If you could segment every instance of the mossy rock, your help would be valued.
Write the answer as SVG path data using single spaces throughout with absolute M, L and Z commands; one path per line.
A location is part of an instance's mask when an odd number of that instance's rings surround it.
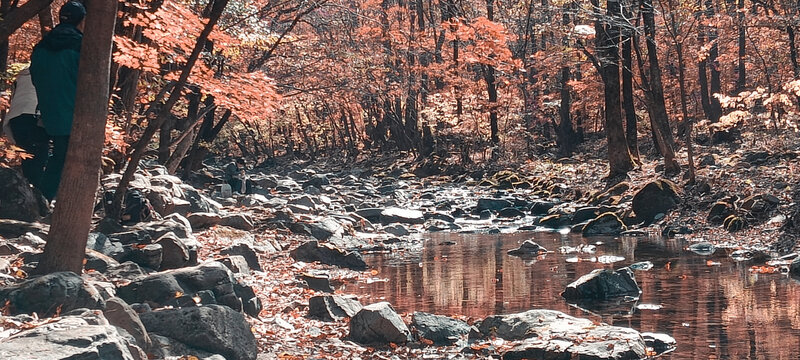
M 635 194 L 632 203 L 632 208 L 637 217 L 641 220 L 648 223 L 652 222 L 658 214 L 666 214 L 681 202 L 680 194 L 680 190 L 674 182 L 666 179 L 660 179 L 647 184 Z
M 747 223 L 743 218 L 736 215 L 727 216 L 723 222 L 723 225 L 726 230 L 730 232 L 735 232 L 741 230 L 745 228 Z
M 733 215 L 735 212 L 733 205 L 727 202 L 723 201 L 718 201 L 713 204 L 710 209 L 707 218 L 708 223 L 717 224 L 722 223 L 727 217 Z
M 620 218 L 615 213 L 607 212 L 598 216 L 585 225 L 582 230 L 582 235 L 586 237 L 590 236 L 611 235 L 617 235 L 627 230 L 627 228 Z

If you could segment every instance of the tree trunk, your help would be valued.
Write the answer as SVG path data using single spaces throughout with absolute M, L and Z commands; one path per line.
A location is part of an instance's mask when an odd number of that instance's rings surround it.
M 795 79 L 800 78 L 800 66 L 798 63 L 798 61 L 794 28 L 793 26 L 787 26 L 786 30 L 788 35 L 789 41 L 789 46 L 790 58 L 792 65 L 793 74 Z
M 641 163 L 638 145 L 638 130 L 637 117 L 635 112 L 633 86 L 632 44 L 633 40 L 629 30 L 623 31 L 622 48 L 622 81 L 623 105 L 626 120 L 625 125 L 627 145 L 633 159 Z
M 662 82 L 660 65 L 658 59 L 657 48 L 655 39 L 656 33 L 652 0 L 641 0 L 641 9 L 642 13 L 646 39 L 646 45 L 648 53 L 650 80 L 649 99 L 652 106 L 651 121 L 653 129 L 660 153 L 664 156 L 665 173 L 674 173 L 679 171 L 680 167 L 675 157 L 674 150 L 675 144 L 666 109 Z
M 718 35 L 716 27 L 708 27 L 708 40 L 712 45 L 709 51 L 708 60 L 710 68 L 710 105 L 709 120 L 713 123 L 718 122 L 721 116 L 721 106 L 719 98 L 715 95 L 721 93 L 721 87 L 719 66 L 718 59 L 719 52 L 718 39 Z M 707 19 L 710 19 L 714 17 L 715 10 L 713 0 L 706 0 L 705 2 Z
M 561 97 L 559 112 L 560 121 L 556 127 L 556 142 L 562 155 L 567 156 L 571 155 L 575 148 L 577 140 L 575 132 L 572 125 L 571 114 L 571 90 L 569 85 L 570 73 L 570 66 L 563 66 L 561 69 L 561 77 L 560 81 L 561 87 L 560 93 Z
M 0 23 L 0 42 L 6 42 L 12 34 L 29 20 L 38 14 L 47 7 L 49 7 L 53 0 L 30 0 L 9 12 Z
M 744 6 L 744 0 L 738 0 L 737 3 L 738 43 L 738 54 L 737 79 L 735 87 L 735 91 L 737 95 L 745 89 L 746 83 L 746 78 L 745 57 L 746 53 L 745 44 L 745 36 L 746 32 Z
M 605 111 L 605 128 L 607 139 L 607 154 L 609 162 L 609 177 L 613 178 L 619 175 L 624 175 L 634 167 L 625 136 L 622 119 L 622 112 L 620 98 L 619 43 L 620 31 L 617 23 L 621 17 L 620 1 L 616 0 L 607 0 L 607 14 L 610 19 L 609 24 L 602 25 L 596 24 L 596 28 L 600 28 L 597 39 L 602 59 L 601 73 L 604 85 Z M 592 0 L 593 4 L 597 6 L 597 0 Z
M 70 271 L 80 274 L 83 265 L 101 164 L 105 127 L 108 111 L 112 40 L 116 18 L 117 1 L 89 0 L 86 4 L 88 15 L 86 21 L 86 34 L 83 40 L 78 76 L 77 93 L 82 94 L 81 101 L 76 103 L 71 137 L 59 191 L 46 246 L 42 258 L 35 272 L 46 273 L 62 271 Z
M 121 204 L 128 186 L 149 143 L 155 133 L 171 115 L 171 110 L 177 102 L 187 81 L 192 69 L 197 61 L 207 39 L 228 3 L 228 0 L 215 0 L 212 12 L 206 24 L 198 37 L 194 48 L 182 70 L 181 74 L 165 104 L 159 109 L 156 117 L 147 127 L 134 148 L 124 174 L 115 192 L 115 197 L 110 209 L 109 216 L 117 220 L 120 215 Z M 152 104 L 158 106 L 160 102 L 160 98 Z M 152 110 L 148 108 L 148 113 Z
M 40 29 L 42 36 L 46 35 L 54 26 L 53 18 L 51 9 L 51 5 L 48 4 L 42 11 L 38 13 L 38 17 L 40 25 Z

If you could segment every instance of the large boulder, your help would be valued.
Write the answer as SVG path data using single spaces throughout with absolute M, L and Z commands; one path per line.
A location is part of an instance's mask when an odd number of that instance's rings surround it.
M 188 214 L 186 218 L 188 219 L 191 225 L 192 229 L 201 229 L 209 227 L 215 226 L 221 223 L 222 218 L 219 214 L 215 213 L 209 213 L 203 212 L 201 213 L 194 213 Z
M 531 240 L 525 240 L 518 248 L 509 250 L 507 253 L 512 256 L 529 257 L 536 257 L 548 251 L 546 249 L 535 242 Z
M 640 333 L 632 329 L 601 324 L 588 319 L 578 318 L 553 310 L 537 309 L 515 314 L 489 316 L 480 323 L 479 330 L 484 336 L 494 336 L 507 340 L 522 340 L 517 346 L 503 354 L 503 359 L 641 359 L 646 357 L 646 347 Z
M 168 309 L 144 313 L 140 317 L 148 332 L 160 335 L 177 340 L 190 347 L 221 355 L 230 360 L 255 360 L 258 352 L 257 345 L 249 323 L 245 319 L 243 315 L 227 307 L 215 305 L 208 305 L 175 309 Z
M 367 266 L 360 253 L 352 251 L 346 251 L 338 248 L 331 244 L 321 244 L 316 241 L 309 241 L 292 250 L 290 254 L 295 260 L 309 262 L 318 261 L 325 264 L 333 265 L 348 268 L 355 270 L 365 270 Z
M 632 203 L 632 208 L 638 219 L 647 222 L 652 222 L 658 213 L 666 215 L 668 211 L 675 207 L 681 202 L 680 191 L 676 184 L 669 180 L 665 179 L 660 179 L 647 184 L 635 194 Z
M 211 291 L 217 303 L 229 306 L 237 311 L 241 309 L 241 301 L 236 295 L 234 289 L 235 280 L 230 270 L 221 263 L 215 261 L 204 263 L 197 266 L 165 271 L 142 277 L 118 288 L 118 296 L 129 303 L 149 303 L 157 307 L 168 305 L 173 305 L 176 299 L 185 296 L 190 299 L 198 293 L 204 291 Z
M 627 230 L 626 226 L 616 214 L 609 212 L 602 214 L 590 221 L 582 228 L 582 235 L 588 237 L 588 236 L 611 235 L 617 235 Z
M 0 218 L 24 221 L 29 222 L 35 221 L 49 212 L 49 208 L 45 199 L 38 190 L 34 189 L 22 175 L 22 174 L 15 170 L 10 168 L 0 166 Z
M 50 359 L 113 360 L 142 360 L 146 359 L 141 349 L 137 347 L 118 332 L 117 328 L 103 321 L 91 321 L 79 316 L 64 316 L 58 321 L 24 331 L 0 342 L 0 359 Z
M 402 344 L 411 341 L 410 330 L 388 302 L 380 302 L 363 307 L 356 315 L 351 318 L 349 325 L 349 337 L 356 342 L 364 344 L 384 344 L 389 343 Z
M 320 319 L 326 321 L 335 321 L 355 316 L 363 307 L 361 303 L 353 296 L 331 295 L 333 296 L 315 296 L 309 299 L 309 304 L 308 317 Z
M 240 213 L 223 216 L 219 225 L 226 226 L 245 231 L 249 231 L 255 229 L 254 220 L 249 215 Z
M 606 269 L 597 269 L 581 277 L 567 286 L 562 295 L 565 299 L 574 301 L 589 300 L 605 300 L 627 296 L 637 297 L 642 293 L 636 281 L 632 270 L 626 267 L 614 271 Z
M 79 308 L 100 309 L 104 308 L 104 302 L 99 292 L 78 275 L 72 272 L 57 272 L 34 278 L 12 286 L 0 289 L 0 298 L 3 302 L 8 301 L 9 310 L 11 314 L 36 313 L 41 317 L 50 316 L 60 312 L 65 312 Z
M 308 229 L 313 237 L 321 241 L 326 241 L 332 238 L 336 237 L 340 238 L 344 233 L 344 228 L 339 222 L 332 218 L 325 218 L 320 221 L 308 224 Z
M 420 339 L 426 339 L 431 341 L 436 345 L 451 345 L 469 333 L 472 328 L 465 322 L 444 316 L 437 315 L 421 312 L 414 312 L 412 320 L 412 327 L 415 328 Z

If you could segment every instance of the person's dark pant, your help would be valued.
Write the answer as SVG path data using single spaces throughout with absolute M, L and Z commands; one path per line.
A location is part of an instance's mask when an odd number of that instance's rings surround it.
M 61 179 L 62 171 L 64 166 L 69 140 L 69 135 L 65 136 L 51 136 L 50 138 L 53 143 L 53 151 L 47 163 L 41 183 L 40 189 L 44 195 L 49 200 L 55 199 Z
M 9 124 L 14 138 L 17 145 L 32 156 L 21 161 L 23 175 L 28 179 L 29 183 L 38 188 L 41 186 L 41 181 L 48 161 L 49 149 L 49 137 L 46 132 L 42 127 L 37 126 L 37 118 L 31 114 L 23 114 L 10 120 Z

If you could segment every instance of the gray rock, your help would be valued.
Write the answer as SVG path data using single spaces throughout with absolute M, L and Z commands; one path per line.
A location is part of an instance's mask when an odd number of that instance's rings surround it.
M 237 229 L 247 231 L 253 230 L 255 227 L 253 219 L 248 215 L 239 213 L 223 216 L 219 225 L 231 227 Z
M 189 220 L 192 229 L 200 229 L 215 226 L 221 224 L 222 218 L 219 214 L 215 213 L 204 213 L 192 213 L 185 217 Z
M 396 223 L 411 224 L 423 224 L 425 220 L 422 212 L 421 211 L 396 208 L 389 208 L 382 211 L 380 215 L 380 221 L 384 224 Z
M 486 336 L 496 336 L 506 340 L 522 340 L 517 346 L 503 354 L 503 359 L 641 359 L 646 357 L 645 343 L 637 331 L 627 328 L 598 324 L 588 319 L 576 318 L 558 311 L 538 309 L 515 314 L 488 316 L 479 326 L 480 332 Z
M 155 270 L 159 269 L 161 266 L 163 251 L 162 253 L 163 247 L 159 244 L 149 244 L 145 245 L 131 245 L 130 249 L 121 261 L 131 261 L 147 268 Z
M 122 244 L 117 242 L 113 241 L 104 234 L 97 232 L 91 232 L 87 240 L 87 248 L 98 252 L 115 259 L 120 259 L 125 251 Z
M 303 183 L 303 187 L 306 188 L 312 186 L 317 188 L 321 188 L 326 185 L 330 185 L 330 181 L 327 175 L 323 174 L 316 174 L 311 176 L 308 180 Z
M 192 246 L 172 233 L 168 233 L 159 238 L 156 242 L 162 249 L 162 257 L 160 265 L 160 270 L 176 269 L 188 266 L 196 265 L 197 259 L 197 248 Z
M 98 272 L 105 273 L 109 268 L 120 265 L 117 261 L 110 257 L 96 251 L 87 249 L 84 266 L 84 269 L 89 270 L 94 270 Z
M 482 198 L 478 200 L 477 207 L 477 211 L 479 212 L 484 210 L 499 211 L 505 208 L 513 207 L 514 205 L 512 201 L 506 199 L 488 198 Z
M 567 286 L 564 292 L 561 294 L 564 299 L 577 301 L 584 300 L 604 300 L 627 296 L 638 297 L 642 293 L 636 281 L 633 271 L 628 268 L 622 268 L 615 271 L 604 269 L 597 269 L 581 277 Z
M 607 212 L 590 221 L 584 226 L 582 228 L 582 235 L 585 236 L 612 235 L 617 235 L 627 230 L 627 228 L 620 218 L 615 213 Z
M 0 289 L 0 298 L 9 301 L 9 310 L 11 314 L 31 313 L 36 312 L 41 317 L 51 316 L 57 312 L 65 312 L 79 308 L 102 309 L 105 303 L 97 290 L 87 283 L 78 275 L 72 272 L 57 272 L 34 278 L 13 286 Z
M 250 274 L 250 268 L 247 261 L 244 256 L 238 255 L 230 255 L 225 257 L 218 260 L 231 270 L 233 273 Z
M 119 298 L 112 298 L 106 301 L 106 307 L 103 314 L 110 324 L 123 329 L 129 334 L 134 337 L 138 346 L 144 349 L 150 349 L 152 346 L 152 342 L 148 334 L 137 313 L 126 302 Z
M 384 227 L 383 230 L 387 233 L 396 236 L 400 237 L 409 235 L 410 233 L 408 229 L 404 226 L 400 224 L 395 224 Z
M 35 235 L 42 238 L 46 237 L 49 231 L 49 227 L 50 226 L 38 223 L 31 223 L 22 221 L 7 219 L 0 219 L 0 236 L 8 239 L 20 237 L 28 233 Z
M 81 317 L 75 316 L 65 316 L 56 322 L 40 326 L 30 330 L 24 331 L 0 342 L 0 358 L 9 359 L 43 360 L 60 359 L 103 360 L 143 360 L 147 358 L 141 350 L 122 336 L 115 327 L 107 324 L 91 324 Z
M 346 318 L 350 318 L 356 315 L 363 307 L 355 296 L 331 295 L 333 296 L 315 296 L 309 299 L 309 304 L 308 317 L 320 319 L 326 321 L 337 321 Z
M 176 209 L 178 213 L 185 215 L 189 213 L 205 212 L 216 213 L 220 212 L 221 205 L 208 197 L 202 194 L 193 187 L 185 184 L 181 184 L 180 187 L 184 194 L 184 200 L 188 201 L 190 205 L 187 212 L 181 211 L 184 209 Z
M 305 273 L 298 276 L 304 281 L 305 281 L 308 287 L 313 290 L 322 292 L 333 293 L 335 289 L 331 286 L 330 279 L 328 275 L 321 275 Z
M 243 315 L 227 307 L 215 305 L 208 305 L 178 309 L 169 309 L 145 313 L 140 315 L 142 321 L 148 332 L 168 337 L 179 341 L 191 347 L 212 353 L 223 355 L 226 359 L 235 360 L 255 360 L 258 351 L 255 339 L 246 320 Z
M 504 208 L 499 211 L 497 216 L 500 218 L 517 218 L 524 217 L 525 213 L 522 211 L 516 208 L 512 207 L 506 207 L 508 208 Z
M 677 341 L 672 337 L 666 334 L 660 333 L 643 332 L 641 335 L 644 341 L 647 346 L 653 349 L 656 353 L 661 354 L 669 352 L 675 349 L 677 345 Z
M 32 222 L 49 213 L 49 207 L 45 199 L 39 191 L 30 186 L 24 176 L 14 169 L 6 167 L 0 167 L 0 218 Z
M 416 329 L 420 339 L 426 339 L 431 341 L 436 345 L 452 345 L 464 336 L 469 334 L 471 327 L 465 322 L 444 316 L 437 315 L 421 312 L 414 312 L 412 319 L 412 327 Z
M 238 311 L 241 307 L 241 302 L 234 292 L 234 281 L 233 274 L 223 264 L 213 261 L 193 267 L 171 270 L 155 273 L 135 280 L 118 288 L 118 296 L 129 303 L 140 303 L 147 302 L 156 307 L 167 305 L 179 294 L 192 296 L 197 293 L 204 290 L 212 290 L 218 303 L 226 305 Z
M 349 252 L 338 248 L 330 244 L 321 244 L 316 241 L 309 241 L 292 250 L 290 254 L 295 260 L 309 262 L 319 261 L 326 264 L 349 268 L 355 270 L 365 270 L 367 266 L 362 257 L 358 252 Z
M 104 273 L 108 278 L 116 280 L 132 280 L 147 274 L 138 264 L 129 261 L 120 264 L 116 266 L 111 267 Z
M 790 265 L 789 270 L 790 275 L 794 276 L 795 277 L 800 277 L 800 256 L 798 256 L 792 261 Z
M 289 204 L 305 206 L 313 210 L 314 209 L 316 208 L 316 204 L 311 197 L 307 195 L 304 195 L 297 198 L 291 199 L 289 202 Z
M 364 209 L 359 209 L 354 212 L 358 215 L 372 222 L 380 221 L 381 213 L 386 209 L 380 208 L 362 208 Z
M 530 210 L 532 215 L 547 215 L 550 209 L 554 208 L 556 205 L 556 203 L 547 201 L 536 201 L 531 205 Z
M 255 293 L 252 286 L 247 285 L 240 282 L 234 283 L 234 290 L 236 295 L 241 299 L 242 305 L 242 310 L 247 314 L 253 317 L 258 317 L 258 316 L 262 309 L 262 304 L 260 300 Z
M 344 228 L 339 222 L 332 218 L 326 218 L 318 222 L 307 224 L 312 236 L 318 240 L 322 241 L 326 241 L 334 237 L 341 237 L 344 232 Z
M 531 240 L 525 240 L 519 247 L 515 249 L 509 250 L 507 253 L 510 255 L 524 257 L 535 257 L 543 253 L 547 253 L 546 249 L 535 242 Z
M 595 206 L 589 206 L 587 207 L 583 207 L 576 210 L 572 215 L 572 222 L 576 224 L 584 222 L 590 220 L 594 219 L 598 216 L 600 212 L 600 208 Z
M 364 344 L 372 344 L 376 343 L 383 344 L 390 343 L 403 344 L 412 340 L 409 329 L 400 317 L 394 310 L 388 302 L 380 302 L 365 306 L 354 316 L 351 319 L 349 325 L 349 337 L 354 341 Z
M 243 257 L 246 261 L 249 268 L 258 271 L 262 271 L 258 256 L 254 249 L 249 245 L 245 243 L 238 243 L 240 244 L 233 245 L 220 251 L 220 255 L 238 255 Z
M 151 334 L 151 338 L 153 343 L 152 352 L 153 358 L 160 359 L 184 359 L 193 356 L 200 360 L 226 360 L 223 356 L 198 349 L 192 348 L 174 339 L 155 334 Z
M 661 179 L 649 183 L 635 194 L 632 203 L 632 208 L 638 219 L 647 222 L 651 222 L 659 214 L 667 214 L 670 210 L 678 205 L 681 201 L 679 188 L 672 181 L 665 179 Z

